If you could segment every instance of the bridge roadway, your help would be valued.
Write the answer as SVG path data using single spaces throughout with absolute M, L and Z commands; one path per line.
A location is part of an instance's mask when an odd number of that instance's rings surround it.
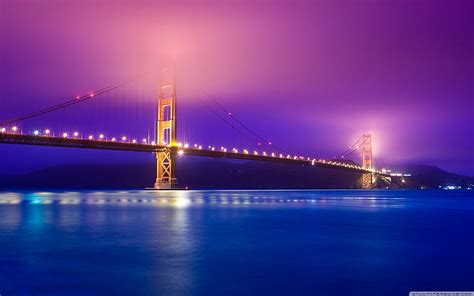
M 372 173 L 380 175 L 389 175 L 375 170 L 368 170 L 356 165 L 318 159 L 319 160 L 293 156 L 294 157 L 275 155 L 267 155 L 250 153 L 244 153 L 232 151 L 213 150 L 184 147 L 171 147 L 159 145 L 154 145 L 138 143 L 122 142 L 106 140 L 92 140 L 77 138 L 68 138 L 45 136 L 41 136 L 18 134 L 0 133 L 0 144 L 14 144 L 44 146 L 75 148 L 100 149 L 107 150 L 129 151 L 136 152 L 156 152 L 166 149 L 174 149 L 179 154 L 205 157 L 263 161 L 292 164 L 307 165 L 311 165 L 319 167 L 344 170 L 360 173 Z

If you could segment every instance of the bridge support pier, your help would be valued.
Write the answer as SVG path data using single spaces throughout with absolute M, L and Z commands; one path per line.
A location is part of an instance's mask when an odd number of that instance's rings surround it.
M 172 189 L 176 187 L 177 183 L 177 178 L 175 177 L 176 155 L 176 149 L 172 148 L 173 147 L 168 147 L 156 153 L 157 165 L 157 175 L 156 180 L 154 186 L 155 189 Z
M 376 182 L 376 178 L 375 174 L 371 173 L 363 173 L 360 179 L 361 188 L 364 189 L 371 189 L 375 187 Z

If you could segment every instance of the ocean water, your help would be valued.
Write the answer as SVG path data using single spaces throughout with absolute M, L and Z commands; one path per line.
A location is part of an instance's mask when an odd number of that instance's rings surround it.
M 352 191 L 327 190 L 321 191 L 110 191 L 0 192 L 0 292 L 1 296 L 34 295 L 353 295 L 405 295 L 414 290 L 474 290 L 474 191 Z

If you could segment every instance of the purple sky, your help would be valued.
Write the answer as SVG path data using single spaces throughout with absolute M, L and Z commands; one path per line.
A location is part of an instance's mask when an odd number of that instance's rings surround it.
M 189 106 L 196 105 L 197 89 L 202 89 L 223 103 L 256 131 L 292 152 L 325 157 L 330 157 L 344 150 L 364 132 L 373 132 L 375 154 L 389 164 L 408 163 L 425 163 L 437 165 L 449 171 L 474 175 L 474 6 L 473 1 L 389 1 L 249 1 L 47 1 L 1 0 L 0 5 L 0 120 L 50 105 L 151 69 L 159 69 L 175 54 L 177 59 L 179 103 Z M 59 163 L 75 162 L 135 161 L 143 156 L 97 152 L 62 151 L 51 148 L 17 148 L 1 146 L 0 152 L 12 155 L 0 169 L 0 173 L 33 169 Z M 15 159 L 27 157 L 30 152 L 34 157 L 27 165 L 16 163 Z M 54 151 L 54 158 L 48 158 L 48 151 Z

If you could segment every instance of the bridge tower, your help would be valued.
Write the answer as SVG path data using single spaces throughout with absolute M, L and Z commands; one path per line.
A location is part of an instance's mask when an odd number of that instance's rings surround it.
M 176 95 L 176 86 L 175 82 L 174 69 L 170 68 L 164 70 L 162 83 L 161 81 L 158 102 L 158 111 L 157 134 L 157 145 L 167 146 L 161 149 L 156 153 L 157 165 L 157 174 L 154 186 L 155 189 L 171 189 L 175 187 L 177 183 L 176 172 L 177 137 L 176 116 L 177 112 Z
M 372 145 L 372 141 L 371 134 L 365 134 L 363 135 L 362 144 L 362 167 L 366 169 L 373 169 Z
M 362 140 L 362 167 L 369 170 L 374 169 L 373 165 L 372 144 L 372 139 L 371 134 L 364 134 Z M 372 173 L 364 173 L 362 176 L 361 182 L 362 188 L 366 189 L 373 188 L 375 184 L 375 175 Z

